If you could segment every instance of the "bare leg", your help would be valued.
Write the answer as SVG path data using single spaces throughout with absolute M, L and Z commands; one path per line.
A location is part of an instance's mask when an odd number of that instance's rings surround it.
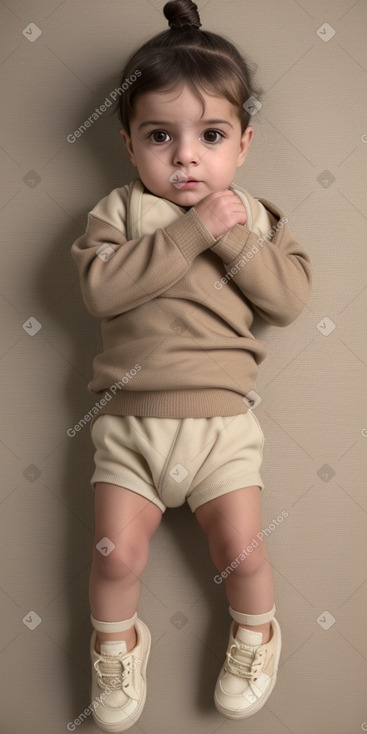
M 150 540 L 159 525 L 162 515 L 161 510 L 153 503 L 131 490 L 112 484 L 100 482 L 95 485 L 95 535 L 89 589 L 90 608 L 93 617 L 99 621 L 112 622 L 130 619 L 137 610 L 140 593 L 140 576 L 144 569 L 148 560 Z M 99 643 L 108 640 L 125 640 L 129 651 L 136 645 L 135 626 L 125 632 L 109 633 L 97 632 L 96 651 L 100 652 Z M 105 536 L 116 546 L 107 556 L 100 553 L 95 546 Z
M 248 614 L 261 614 L 269 611 L 274 603 L 274 587 L 271 567 L 267 558 L 265 543 L 256 537 L 261 529 L 260 494 L 259 487 L 253 486 L 236 490 L 206 503 L 198 508 L 195 514 L 200 525 L 208 537 L 211 556 L 214 563 L 221 573 L 254 541 L 258 543 L 248 555 L 233 568 L 224 582 L 229 605 L 236 611 Z M 240 625 L 240 626 L 263 634 L 263 644 L 270 639 L 270 622 L 258 626 Z

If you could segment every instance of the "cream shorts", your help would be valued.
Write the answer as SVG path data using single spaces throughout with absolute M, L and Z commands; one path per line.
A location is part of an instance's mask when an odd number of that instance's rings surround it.
M 181 506 L 187 501 L 192 512 L 208 501 L 242 487 L 258 485 L 261 492 L 264 487 L 259 471 L 262 461 L 264 436 L 258 420 L 250 409 L 245 414 L 222 417 L 172 419 L 153 417 L 117 416 L 106 414 L 99 416 L 91 427 L 91 437 L 96 449 L 94 457 L 95 470 L 90 483 L 94 491 L 96 482 L 107 482 L 130 489 L 154 503 L 164 512 L 167 507 L 171 508 Z

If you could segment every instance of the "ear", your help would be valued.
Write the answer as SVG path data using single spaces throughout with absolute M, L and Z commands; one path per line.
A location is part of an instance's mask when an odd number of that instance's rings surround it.
M 242 166 L 246 157 L 249 148 L 254 134 L 254 130 L 252 126 L 248 126 L 241 137 L 240 146 L 237 162 L 237 167 Z
M 130 161 L 134 167 L 137 167 L 135 160 L 135 155 L 133 149 L 130 135 L 127 132 L 124 128 L 123 128 L 119 130 L 121 137 L 126 147 L 130 160 Z

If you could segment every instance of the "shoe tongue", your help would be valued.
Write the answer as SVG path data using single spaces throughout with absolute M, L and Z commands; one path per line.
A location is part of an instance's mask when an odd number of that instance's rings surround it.
M 127 647 L 125 641 L 108 641 L 104 642 L 101 642 L 100 645 L 101 654 L 107 655 L 111 655 L 126 654 L 127 652 Z
M 262 633 L 249 630 L 244 628 L 238 627 L 236 635 L 236 639 L 242 643 L 247 645 L 254 646 L 261 645 L 262 641 Z

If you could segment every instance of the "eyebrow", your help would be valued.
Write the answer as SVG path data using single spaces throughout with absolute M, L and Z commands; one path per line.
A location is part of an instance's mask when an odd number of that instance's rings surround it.
M 175 123 L 170 123 L 163 121 L 148 121 L 141 123 L 138 128 L 138 130 L 146 126 L 153 125 L 160 125 L 167 126 L 172 125 Z M 211 120 L 206 120 L 202 121 L 202 124 L 226 124 L 230 126 L 230 127 L 234 127 L 233 126 L 229 121 L 221 119 L 209 119 Z

